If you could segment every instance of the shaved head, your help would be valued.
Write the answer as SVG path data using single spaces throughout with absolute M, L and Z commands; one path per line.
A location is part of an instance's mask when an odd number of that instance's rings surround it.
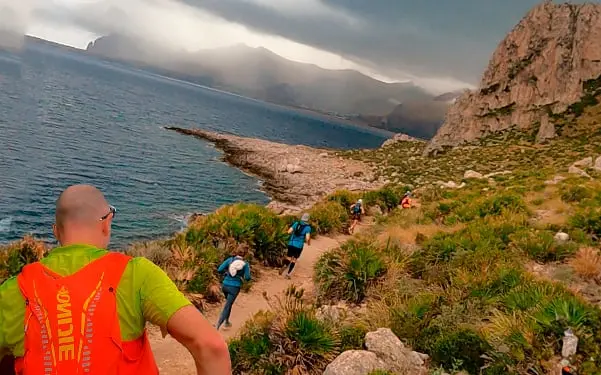
M 113 218 L 107 216 L 110 212 L 110 207 L 103 194 L 100 190 L 93 186 L 89 185 L 73 185 L 64 190 L 59 197 L 56 203 L 56 219 L 55 234 L 63 245 L 67 242 L 76 243 L 82 243 L 102 247 L 107 246 L 110 236 L 110 222 Z M 100 220 L 105 217 L 107 220 Z
M 56 204 L 56 224 L 61 225 L 67 221 L 76 221 L 86 222 L 97 221 L 108 212 L 109 206 L 102 192 L 95 187 L 90 185 L 73 185 L 65 190 L 59 197 Z

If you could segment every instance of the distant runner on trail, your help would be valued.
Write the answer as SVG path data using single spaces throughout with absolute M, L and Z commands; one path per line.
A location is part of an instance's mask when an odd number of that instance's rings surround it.
M 407 191 L 401 201 L 401 206 L 403 209 L 407 209 L 412 207 L 412 204 L 411 199 L 412 195 L 411 191 Z
M 218 268 L 218 273 L 222 274 L 225 273 L 225 277 L 222 283 L 222 291 L 226 299 L 226 300 L 223 310 L 220 315 L 219 320 L 216 325 L 218 331 L 224 322 L 226 328 L 231 327 L 231 323 L 229 320 L 231 313 L 232 307 L 237 297 L 240 292 L 243 280 L 247 281 L 251 281 L 250 266 L 241 256 L 235 255 L 225 260 Z
M 25 266 L 20 274 L 0 285 L 0 357 L 10 353 L 16 357 L 15 373 L 25 375 L 90 374 L 94 375 L 115 374 L 159 374 L 145 329 L 146 322 L 158 325 L 164 334 L 169 333 L 193 355 L 198 375 L 231 375 L 231 365 L 227 346 L 220 335 L 191 303 L 180 293 L 175 285 L 161 269 L 145 258 L 132 258 L 120 253 L 105 250 L 110 240 L 112 222 L 115 218 L 116 209 L 108 204 L 100 190 L 88 185 L 75 185 L 66 189 L 57 200 L 54 233 L 61 246 L 51 251 L 49 255 L 39 262 Z
M 283 272 L 287 270 L 285 277 L 289 279 L 295 266 L 296 262 L 300 257 L 305 244 L 310 245 L 311 239 L 311 227 L 308 223 L 310 216 L 308 213 L 304 213 L 301 218 L 301 220 L 296 222 L 289 228 L 287 233 L 291 235 L 288 244 L 287 259 L 282 271 Z
M 353 234 L 356 226 L 361 219 L 361 217 L 365 212 L 363 205 L 363 201 L 362 199 L 358 199 L 358 201 L 350 207 L 352 218 L 352 223 L 349 229 L 349 234 Z

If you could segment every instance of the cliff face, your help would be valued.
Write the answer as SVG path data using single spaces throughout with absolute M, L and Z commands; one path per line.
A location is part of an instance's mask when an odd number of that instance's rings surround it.
M 538 140 L 555 137 L 553 125 L 549 119 L 549 114 L 564 113 L 570 105 L 579 101 L 587 88 L 587 81 L 598 78 L 601 74 L 601 5 L 595 4 L 574 5 L 570 4 L 555 5 L 549 0 L 531 10 L 498 46 L 484 74 L 478 90 L 464 93 L 448 111 L 443 125 L 428 147 L 427 152 L 475 140 L 491 133 L 513 128 L 538 130 Z

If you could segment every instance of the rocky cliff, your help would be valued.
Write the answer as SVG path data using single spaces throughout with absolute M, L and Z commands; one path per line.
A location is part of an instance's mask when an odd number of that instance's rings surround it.
M 442 148 L 476 140 L 488 134 L 513 128 L 537 130 L 539 141 L 556 136 L 552 116 L 564 113 L 574 104 L 581 101 L 584 95 L 598 94 L 598 79 L 601 75 L 601 4 L 564 4 L 556 5 L 546 0 L 531 10 L 497 47 L 484 74 L 478 90 L 465 92 L 448 111 L 443 125 L 425 152 L 431 152 Z

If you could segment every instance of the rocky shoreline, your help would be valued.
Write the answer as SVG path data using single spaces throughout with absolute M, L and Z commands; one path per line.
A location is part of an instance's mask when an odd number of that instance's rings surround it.
M 295 213 L 309 208 L 326 196 L 338 190 L 344 189 L 359 191 L 378 189 L 384 185 L 384 181 L 376 178 L 373 169 L 365 163 L 359 161 L 343 159 L 335 155 L 333 151 L 298 145 L 290 145 L 252 138 L 248 138 L 196 129 L 187 129 L 175 127 L 166 127 L 166 129 L 208 141 L 224 152 L 223 161 L 263 180 L 263 189 L 273 200 L 268 206 L 278 213 Z

